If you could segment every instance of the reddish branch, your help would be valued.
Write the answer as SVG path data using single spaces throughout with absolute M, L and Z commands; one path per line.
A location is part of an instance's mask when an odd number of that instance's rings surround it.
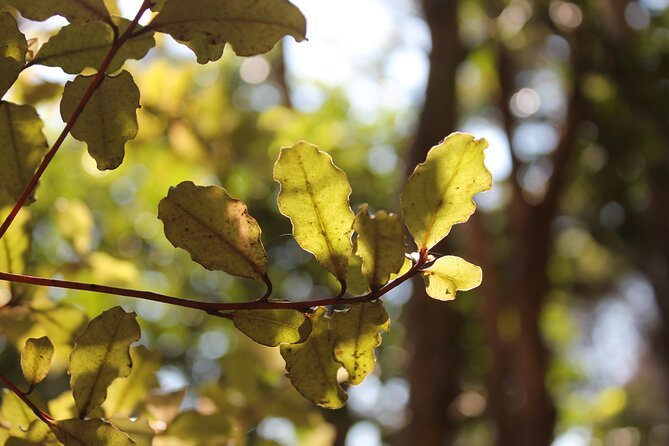
M 4 374 L 0 372 L 0 381 L 2 381 L 4 385 L 18 397 L 30 408 L 37 417 L 51 427 L 55 419 L 39 408 L 27 397 L 27 393 L 22 391 L 10 380 Z

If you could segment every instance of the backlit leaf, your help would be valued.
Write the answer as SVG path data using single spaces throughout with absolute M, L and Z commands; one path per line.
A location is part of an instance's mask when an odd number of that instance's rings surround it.
M 373 371 L 375 364 L 375 358 L 374 349 L 381 344 L 381 331 L 388 332 L 390 325 L 390 319 L 381 302 L 375 302 L 352 305 L 346 312 L 335 312 L 330 323 L 332 343 L 335 357 L 347 370 L 350 384 L 355 385 L 359 384 Z
M 464 291 L 472 289 L 480 285 L 482 278 L 482 272 L 481 268 L 455 256 L 445 256 L 438 259 L 426 270 L 422 272 L 424 278 L 426 282 L 426 288 L 427 294 L 433 298 L 440 300 L 453 300 L 457 291 Z
M 59 440 L 66 446 L 134 446 L 135 442 L 131 440 L 128 436 L 109 423 L 100 419 L 89 419 L 85 420 L 74 418 L 76 419 L 61 420 L 56 422 L 56 426 L 55 433 Z
M 18 9 L 22 16 L 30 20 L 43 21 L 55 15 L 59 15 L 71 22 L 93 20 L 109 20 L 109 13 L 102 0 L 0 0 L 0 6 L 4 6 L 8 5 Z
M 73 137 L 87 144 L 89 154 L 96 160 L 98 170 L 105 170 L 114 169 L 122 163 L 124 156 L 124 147 L 126 142 L 136 136 L 138 129 L 136 111 L 139 107 L 139 91 L 133 80 L 132 76 L 127 71 L 123 71 L 117 76 L 107 76 L 88 102 L 71 132 Z M 77 76 L 74 80 L 66 83 L 61 104 L 61 115 L 64 121 L 68 121 L 71 117 L 89 85 L 93 76 Z
M 69 372 L 71 376 L 70 383 L 77 408 L 80 417 L 84 417 L 103 403 L 107 394 L 107 389 L 114 379 L 128 376 L 131 370 L 132 362 L 129 353 L 130 344 L 140 339 L 140 329 L 134 313 L 127 313 L 120 307 L 115 307 L 104 312 L 89 323 L 86 329 L 76 341 L 75 346 L 70 357 Z
M 310 321 L 301 311 L 286 309 L 277 309 L 275 310 L 251 310 L 235 311 L 232 315 L 232 320 L 236 328 L 258 343 L 272 347 L 284 343 L 292 344 L 304 339 L 308 336 L 311 328 Z
M 68 74 L 78 74 L 88 67 L 97 69 L 102 63 L 114 40 L 114 32 L 109 24 L 101 22 L 85 22 L 71 24 L 63 27 L 41 47 L 30 63 L 61 68 Z M 127 40 L 120 48 L 109 66 L 108 71 L 113 72 L 118 71 L 127 59 L 141 59 L 156 44 L 152 33 L 144 33 L 137 37 Z M 125 19 L 116 19 L 121 34 L 131 22 Z
M 475 204 L 472 199 L 476 193 L 488 190 L 492 187 L 492 178 L 490 172 L 484 166 L 484 150 L 488 144 L 484 139 L 474 139 L 472 135 L 461 133 L 453 133 L 438 145 L 431 148 L 424 163 L 419 164 L 409 178 L 401 197 L 402 208 L 405 221 L 419 249 L 430 249 L 447 235 L 454 224 L 465 222 L 475 210 Z
M 278 204 L 280 212 L 291 219 L 295 239 L 302 248 L 314 254 L 319 263 L 336 277 L 340 282 L 345 283 L 347 267 L 352 251 L 352 243 L 351 239 L 354 216 L 349 204 L 351 189 L 345 173 L 335 166 L 330 155 L 319 150 L 316 146 L 306 142 L 301 142 L 290 148 L 282 148 L 279 158 L 274 167 L 274 179 L 280 183 L 281 187 L 278 197 Z
M 25 64 L 25 58 L 28 47 L 25 37 L 19 30 L 16 21 L 12 15 L 8 12 L 0 11 L 0 99 L 15 81 Z
M 209 270 L 221 270 L 234 275 L 260 280 L 267 280 L 268 259 L 260 238 L 261 230 L 255 219 L 249 215 L 246 205 L 241 201 L 230 197 L 223 188 L 216 186 L 197 186 L 190 181 L 186 181 L 170 189 L 166 198 L 162 199 L 159 206 L 159 218 L 163 221 L 166 236 L 174 246 L 187 250 L 193 259 Z
M 8 446 L 57 446 L 61 444 L 56 438 L 54 434 L 48 426 L 42 421 L 37 419 L 32 422 L 26 431 L 21 433 L 20 437 L 12 437 L 3 445 Z
M 49 370 L 54 351 L 54 347 L 48 337 L 45 336 L 40 338 L 30 338 L 26 341 L 25 346 L 21 354 L 21 366 L 23 374 L 31 389 L 38 383 L 42 381 L 46 376 Z
M 133 414 L 139 402 L 145 401 L 150 390 L 158 386 L 156 372 L 161 368 L 160 356 L 159 352 L 153 352 L 149 350 L 144 346 L 140 345 L 131 349 L 130 354 L 132 362 L 132 369 L 130 375 L 125 378 L 114 380 L 107 391 L 108 395 L 103 405 L 105 412 L 108 417 L 115 415 L 122 415 L 129 416 Z
M 228 416 L 221 413 L 217 413 L 205 415 L 191 410 L 180 414 L 170 423 L 165 431 L 154 438 L 153 446 L 174 446 L 178 445 L 193 446 L 202 446 L 236 444 L 230 441 L 233 434 L 233 426 Z
M 24 188 L 28 183 L 48 148 L 46 139 L 42 131 L 43 123 L 33 107 L 26 105 L 18 105 L 3 101 L 0 104 L 0 152 L 0 205 L 13 204 L 19 197 Z
M 337 372 L 341 366 L 334 358 L 332 346 L 329 335 L 328 320 L 325 316 L 325 308 L 319 307 L 314 313 L 309 316 L 312 322 L 312 330 L 310 336 L 305 342 L 298 344 L 282 344 L 279 351 L 286 362 L 286 368 L 288 376 L 292 384 L 304 397 L 321 406 L 330 409 L 336 409 L 342 407 L 347 399 L 347 395 L 338 383 L 337 378 Z
M 211 44 L 207 38 L 207 36 L 203 34 L 197 34 L 189 41 L 181 42 L 193 51 L 197 58 L 197 62 L 201 64 L 205 64 L 211 61 L 215 61 L 221 58 L 225 47 L 225 43 L 217 44 Z
M 25 431 L 34 420 L 37 420 L 37 418 L 30 408 L 15 394 L 7 389 L 2 389 L 2 406 L 0 406 L 0 420 L 2 420 L 4 425 L 9 425 L 9 431 L 11 435 L 22 436 Z
M 155 433 L 151 427 L 147 418 L 148 417 L 143 416 L 137 419 L 131 419 L 122 416 L 120 417 L 114 417 L 108 420 L 117 428 L 126 434 L 135 442 L 137 446 L 152 446 L 152 441 L 154 437 Z
M 404 226 L 399 216 L 382 210 L 373 215 L 369 214 L 367 205 L 362 205 L 355 221 L 354 228 L 358 234 L 356 254 L 363 259 L 362 270 L 374 290 L 388 282 L 390 274 L 398 272 L 404 261 Z
M 18 274 L 25 274 L 27 256 L 30 256 L 30 239 L 28 231 L 28 224 L 30 220 L 30 213 L 24 210 L 17 215 L 11 227 L 0 240 L 0 271 L 8 272 Z M 25 288 L 22 284 L 2 281 L 0 284 L 0 307 L 12 300 L 16 301 L 20 298 Z M 10 208 L 6 208 L 0 212 L 0 218 L 4 219 Z
M 255 0 L 251 3 L 247 0 L 194 0 L 186 1 L 172 0 L 166 2 L 150 26 L 154 30 L 168 33 L 178 41 L 199 41 L 198 45 L 208 44 L 215 47 L 227 42 L 232 46 L 236 54 L 243 56 L 249 56 L 267 52 L 284 36 L 290 35 L 297 41 L 305 40 L 306 22 L 304 17 L 296 7 L 286 0 Z

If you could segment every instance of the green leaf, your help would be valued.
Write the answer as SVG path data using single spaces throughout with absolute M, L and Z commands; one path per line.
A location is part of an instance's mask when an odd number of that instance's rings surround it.
M 404 261 L 404 229 L 403 224 L 399 216 L 382 210 L 373 215 L 369 214 L 367 205 L 362 205 L 355 221 L 354 228 L 358 234 L 356 254 L 363 259 L 362 271 L 367 278 L 372 289 L 377 289 L 388 282 L 390 275 L 399 271 Z
M 375 358 L 374 349 L 381 344 L 381 331 L 388 332 L 390 325 L 390 319 L 381 302 L 375 302 L 352 305 L 346 312 L 335 312 L 330 323 L 332 343 L 335 357 L 347 370 L 350 384 L 355 385 L 362 383 L 366 376 L 373 371 L 375 364 Z
M 2 389 L 2 405 L 0 408 L 0 420 L 4 421 L 4 424 L 8 424 L 10 434 L 16 436 L 22 436 L 25 431 L 30 425 L 37 418 L 30 408 L 14 393 L 6 389 Z
M 33 107 L 26 105 L 18 105 L 3 101 L 0 104 L 0 152 L 0 193 L 0 205 L 9 204 L 14 204 L 28 183 L 48 148 L 46 139 L 42 131 L 43 123 Z
M 299 342 L 308 336 L 311 328 L 310 321 L 302 312 L 295 310 L 285 309 L 287 310 L 278 309 L 274 310 L 245 310 L 233 312 L 231 316 L 235 327 L 255 341 L 261 344 L 273 347 L 283 343 L 293 344 Z
M 160 12 L 149 26 L 153 29 L 170 34 L 178 41 L 199 41 L 198 46 L 206 42 L 215 47 L 229 42 L 237 55 L 249 56 L 267 52 L 284 36 L 289 35 L 300 41 L 305 39 L 306 21 L 301 12 L 287 0 L 256 0 L 252 2 L 245 0 L 194 0 L 186 1 L 172 0 L 165 3 Z
M 205 415 L 194 411 L 187 411 L 182 413 L 170 424 L 164 432 L 154 438 L 153 446 L 173 446 L 177 445 L 200 446 L 236 444 L 230 441 L 233 431 L 233 427 L 230 418 L 226 415 L 221 413 L 217 413 Z
M 126 378 L 114 380 L 107 391 L 108 395 L 103 405 L 103 407 L 108 418 L 117 415 L 122 415 L 129 416 L 135 413 L 135 409 L 139 403 L 145 401 L 150 390 L 158 386 L 156 372 L 161 368 L 160 354 L 149 350 L 144 346 L 140 345 L 131 349 L 130 353 L 132 364 L 132 369 L 130 375 Z
M 286 362 L 286 368 L 288 376 L 292 384 L 304 397 L 325 408 L 334 409 L 342 407 L 347 399 L 347 395 L 337 382 L 337 373 L 341 365 L 334 358 L 332 346 L 329 336 L 328 320 L 325 316 L 325 308 L 319 307 L 310 317 L 312 324 L 312 330 L 308 339 L 300 344 L 282 344 L 279 351 Z
M 36 64 L 62 68 L 67 74 L 78 74 L 88 67 L 96 69 L 102 64 L 114 40 L 114 32 L 109 24 L 101 22 L 84 22 L 82 23 L 74 23 L 63 27 L 41 47 L 30 64 Z M 142 59 L 155 44 L 153 33 L 144 33 L 137 37 L 127 40 L 119 49 L 108 68 L 108 72 L 114 72 L 120 69 L 127 59 Z M 125 19 L 115 19 L 121 34 L 131 22 Z
M 45 336 L 40 338 L 30 338 L 26 340 L 25 346 L 21 354 L 21 366 L 23 374 L 31 389 L 45 378 L 49 370 L 54 352 L 54 347 L 48 337 Z
M 18 76 L 25 64 L 25 59 L 28 47 L 25 37 L 20 31 L 14 18 L 9 12 L 0 11 L 0 98 L 4 95 L 16 80 Z
M 69 372 L 71 376 L 70 381 L 79 416 L 83 418 L 101 405 L 105 400 L 107 393 L 107 389 L 114 379 L 128 376 L 131 370 L 132 362 L 129 353 L 130 344 L 140 339 L 140 329 L 134 313 L 127 313 L 120 307 L 115 307 L 104 312 L 89 323 L 86 329 L 76 341 L 75 346 L 70 357 Z
M 0 7 L 5 6 L 11 6 L 15 8 L 20 12 L 22 16 L 30 20 L 43 21 L 55 15 L 59 15 L 65 18 L 70 22 L 94 20 L 100 20 L 105 21 L 109 20 L 109 13 L 102 0 L 0 0 Z
M 447 235 L 454 224 L 465 222 L 476 209 L 472 198 L 476 193 L 488 190 L 492 187 L 492 178 L 490 172 L 484 166 L 484 150 L 488 145 L 484 139 L 475 140 L 472 135 L 461 133 L 453 133 L 438 145 L 431 148 L 424 163 L 419 164 L 409 178 L 401 197 L 402 210 L 406 224 L 420 250 L 430 249 Z
M 47 425 L 42 421 L 37 419 L 32 421 L 27 430 L 21 433 L 20 437 L 10 437 L 4 446 L 57 446 L 61 444 Z
M 55 433 L 59 440 L 66 446 L 134 446 L 135 442 L 130 439 L 127 435 L 119 430 L 109 423 L 100 419 L 91 419 L 85 420 L 74 418 L 76 419 L 61 420 L 55 422 Z
M 78 140 L 86 142 L 89 154 L 95 159 L 99 170 L 108 170 L 117 168 L 123 162 L 125 142 L 135 137 L 138 130 L 136 111 L 139 107 L 139 91 L 133 80 L 132 76 L 127 71 L 123 71 L 117 76 L 107 76 L 88 102 L 71 132 L 72 136 Z M 90 83 L 93 76 L 77 76 L 74 80 L 66 83 L 61 104 L 61 115 L 64 121 L 69 121 Z
M 190 181 L 186 181 L 170 189 L 166 198 L 162 199 L 159 205 L 159 218 L 163 221 L 166 237 L 176 247 L 183 248 L 190 253 L 193 260 L 210 270 L 221 270 L 234 275 L 267 281 L 268 259 L 260 238 L 261 230 L 255 219 L 249 215 L 246 205 L 241 201 L 230 197 L 223 188 L 216 186 L 197 186 Z
M 225 43 L 217 44 L 211 44 L 205 35 L 201 34 L 197 34 L 189 41 L 180 42 L 192 50 L 195 54 L 197 58 L 197 62 L 201 64 L 205 64 L 211 61 L 215 61 L 221 58 L 225 47 Z
M 152 446 L 152 443 L 155 433 L 151 426 L 147 417 L 143 416 L 138 419 L 130 419 L 126 417 L 114 417 L 109 420 L 114 426 L 126 434 L 135 442 L 137 446 Z
M 434 299 L 443 300 L 453 300 L 457 291 L 464 291 L 472 289 L 480 285 L 482 281 L 482 272 L 481 268 L 468 262 L 461 258 L 454 256 L 445 256 L 438 259 L 427 269 L 422 272 L 424 278 L 426 282 L 426 290 L 428 295 Z
M 274 167 L 274 179 L 280 183 L 281 187 L 278 197 L 278 204 L 280 212 L 291 219 L 295 238 L 302 248 L 314 254 L 319 263 L 336 277 L 341 283 L 345 283 L 347 267 L 352 251 L 352 243 L 351 239 L 354 216 L 349 204 L 351 189 L 345 173 L 335 166 L 330 155 L 319 150 L 316 146 L 306 142 L 301 142 L 290 148 L 282 148 L 279 158 Z
M 24 274 L 31 246 L 28 228 L 30 219 L 30 213 L 24 210 L 18 213 L 11 227 L 0 240 L 0 271 L 18 274 Z M 12 300 L 16 302 L 23 295 L 24 285 L 13 282 L 6 282 L 0 282 L 0 308 Z M 3 219 L 9 213 L 9 208 L 0 211 L 0 218 Z

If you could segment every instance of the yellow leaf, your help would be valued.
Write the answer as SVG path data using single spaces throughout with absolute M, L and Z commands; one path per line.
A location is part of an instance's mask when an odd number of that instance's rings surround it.
M 457 291 L 464 291 L 472 289 L 480 285 L 482 278 L 482 272 L 481 268 L 455 256 L 445 256 L 438 259 L 426 270 L 422 272 L 424 278 L 426 282 L 426 291 L 430 297 L 440 300 L 453 300 Z
M 334 358 L 332 346 L 329 336 L 328 320 L 325 316 L 325 308 L 319 307 L 313 314 L 309 316 L 312 322 L 312 330 L 310 336 L 305 342 L 298 344 L 281 344 L 280 352 L 285 361 L 289 379 L 293 385 L 304 397 L 325 408 L 334 409 L 342 407 L 347 399 L 347 395 L 337 382 L 337 373 L 341 366 Z
M 341 283 L 345 283 L 347 267 L 352 251 L 352 243 L 351 239 L 354 216 L 349 204 L 351 189 L 345 173 L 335 166 L 330 156 L 313 145 L 303 141 L 290 148 L 282 148 L 279 158 L 274 167 L 274 179 L 280 183 L 281 187 L 278 197 L 278 204 L 280 212 L 291 219 L 295 239 L 302 248 L 314 254 L 319 263 L 336 277 Z
M 31 389 L 45 378 L 49 370 L 54 351 L 54 347 L 48 337 L 45 336 L 40 338 L 30 338 L 26 341 L 25 346 L 21 354 L 21 366 L 23 374 Z
M 15 19 L 10 13 L 3 11 L 0 14 L 0 42 L 3 42 L 0 46 L 0 97 L 2 97 L 15 81 L 25 64 L 25 58 L 28 46 L 25 37 L 19 30 Z
M 30 215 L 29 211 L 23 210 L 16 217 L 12 225 L 5 235 L 0 240 L 0 271 L 21 274 L 25 274 L 27 256 L 30 255 L 30 249 L 31 245 L 28 231 L 29 227 Z M 15 304 L 19 301 L 25 287 L 21 284 L 4 281 L 0 283 L 0 307 L 13 300 Z M 9 207 L 0 212 L 0 218 L 4 218 L 9 213 Z
M 9 5 L 18 9 L 22 16 L 30 20 L 43 21 L 55 15 L 59 15 L 65 18 L 70 22 L 93 20 L 105 20 L 109 18 L 109 13 L 102 0 L 0 0 L 0 6 Z
M 273 310 L 249 310 L 235 311 L 232 315 L 232 320 L 236 328 L 258 343 L 273 347 L 283 343 L 296 343 L 306 338 L 309 334 L 311 328 L 309 319 L 300 311 L 287 309 L 277 309 Z
M 71 376 L 70 383 L 79 416 L 83 418 L 101 405 L 105 400 L 107 393 L 107 389 L 115 378 L 129 376 L 131 369 L 132 363 L 129 353 L 130 344 L 140 339 L 140 329 L 134 313 L 127 313 L 120 307 L 115 307 L 104 312 L 89 323 L 86 329 L 76 341 L 70 357 L 69 372 Z
M 47 424 L 40 420 L 33 420 L 25 432 L 21 432 L 20 436 L 14 436 L 8 439 L 4 446 L 57 446 L 61 444 L 57 439 Z
M 483 151 L 488 145 L 484 139 L 475 139 L 472 135 L 461 133 L 453 133 L 438 145 L 431 148 L 424 163 L 419 164 L 409 178 L 401 197 L 403 215 L 407 226 L 420 250 L 429 249 L 446 237 L 454 224 L 465 222 L 476 209 L 472 198 L 476 193 L 488 190 L 492 187 L 492 177 L 489 171 L 485 168 Z
M 108 418 L 117 415 L 122 415 L 129 416 L 133 414 L 138 403 L 145 401 L 150 390 L 158 386 L 157 378 L 155 374 L 160 368 L 161 364 L 159 352 L 153 352 L 148 350 L 145 346 L 141 345 L 131 349 L 130 354 L 132 362 L 132 370 L 129 376 L 125 378 L 113 381 L 108 390 L 108 395 L 103 405 L 103 407 Z
M 130 439 L 127 435 L 119 430 L 109 423 L 100 419 L 76 419 L 60 420 L 55 423 L 55 432 L 58 439 L 66 446 L 134 446 L 136 443 Z
M 231 421 L 227 415 L 220 413 L 216 413 L 207 415 L 192 411 L 187 411 L 180 414 L 170 423 L 165 431 L 154 438 L 153 446 L 203 446 L 235 444 L 230 441 L 233 434 L 233 427 Z
M 21 436 L 33 421 L 38 419 L 37 418 L 30 408 L 17 396 L 12 392 L 6 389 L 2 389 L 2 406 L 0 406 L 0 420 L 9 425 L 9 431 L 11 435 L 17 436 Z
M 174 246 L 187 250 L 195 261 L 210 270 L 221 270 L 234 275 L 267 281 L 268 259 L 260 238 L 261 230 L 257 222 L 248 212 L 246 205 L 241 201 L 230 197 L 223 188 L 216 186 L 197 186 L 190 181 L 186 181 L 170 189 L 166 198 L 162 199 L 159 206 L 159 218 L 163 221 L 166 236 Z
M 373 215 L 369 214 L 368 205 L 362 205 L 356 218 L 354 228 L 358 234 L 356 254 L 362 258 L 363 262 L 362 271 L 367 278 L 372 288 L 376 289 L 387 283 L 391 274 L 399 271 L 404 261 L 404 226 L 399 216 L 382 210 Z

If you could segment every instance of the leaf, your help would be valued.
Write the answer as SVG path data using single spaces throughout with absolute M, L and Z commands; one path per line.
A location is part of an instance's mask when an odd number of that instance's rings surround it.
M 130 439 L 127 435 L 119 430 L 109 423 L 101 419 L 92 419 L 84 420 L 75 418 L 73 419 L 55 421 L 55 432 L 58 439 L 66 446 L 134 446 L 135 442 Z
M 147 403 L 147 410 L 151 417 L 160 421 L 166 424 L 170 424 L 175 417 L 179 414 L 179 410 L 186 394 L 186 388 L 182 388 L 174 391 L 163 393 L 150 393 Z
M 22 16 L 30 20 L 43 21 L 53 16 L 59 15 L 65 18 L 70 22 L 93 20 L 100 20 L 104 21 L 109 20 L 109 13 L 102 0 L 0 0 L 0 7 L 5 6 L 11 6 L 15 8 L 20 12 Z
M 26 431 L 21 433 L 20 437 L 10 437 L 4 446 L 57 446 L 61 444 L 47 425 L 42 420 L 35 419 L 31 423 Z
M 30 249 L 31 245 L 28 230 L 28 224 L 30 220 L 30 213 L 24 210 L 18 213 L 11 227 L 0 240 L 0 271 L 18 274 L 25 274 L 27 259 L 30 254 Z M 4 281 L 0 283 L 0 308 L 11 301 L 17 302 L 23 294 L 24 285 L 13 282 L 6 282 Z M 4 218 L 9 212 L 9 208 L 0 212 L 0 218 Z
M 199 446 L 221 445 L 234 444 L 229 441 L 233 433 L 233 427 L 231 421 L 227 415 L 221 413 L 217 413 L 205 415 L 192 410 L 181 413 L 167 428 L 163 433 L 154 438 L 153 446 L 171 446 L 176 445 Z
M 215 61 L 221 58 L 225 47 L 225 43 L 217 44 L 210 44 L 207 38 L 204 34 L 195 34 L 191 41 L 179 42 L 185 45 L 193 51 L 197 58 L 197 62 L 201 64 L 205 64 L 211 61 Z
M 151 388 L 158 387 L 156 372 L 161 368 L 160 353 L 148 350 L 145 346 L 141 345 L 131 349 L 130 353 L 132 364 L 132 369 L 130 374 L 127 378 L 114 380 L 107 391 L 108 395 L 103 405 L 107 418 L 117 415 L 129 416 L 134 414 L 135 409 L 139 403 L 145 401 Z
M 126 434 L 135 442 L 137 446 L 152 446 L 152 441 L 155 435 L 154 431 L 151 427 L 148 420 L 144 415 L 138 419 L 130 419 L 126 417 L 114 417 L 109 420 L 114 426 Z
M 70 382 L 79 416 L 83 418 L 103 403 L 107 394 L 107 389 L 115 378 L 128 376 L 131 372 L 132 362 L 129 353 L 130 344 L 140 339 L 140 329 L 134 313 L 127 313 L 120 307 L 115 307 L 104 312 L 89 323 L 86 329 L 76 341 L 75 346 L 70 357 L 69 372 L 71 376 Z
M 315 145 L 303 141 L 290 148 L 282 148 L 279 158 L 274 167 L 274 178 L 281 186 L 278 198 L 279 211 L 291 219 L 295 239 L 302 248 L 314 254 L 319 263 L 336 277 L 341 283 L 345 283 L 347 267 L 352 251 L 352 243 L 351 239 L 354 216 L 349 204 L 351 189 L 345 173 L 335 166 L 331 157 L 318 149 Z
M 95 159 L 99 170 L 109 170 L 117 168 L 123 162 L 125 142 L 135 137 L 138 130 L 136 111 L 139 107 L 139 91 L 133 80 L 132 76 L 127 71 L 123 71 L 117 76 L 107 76 L 88 102 L 71 132 L 72 136 L 78 140 L 86 142 L 89 154 Z M 61 104 L 61 115 L 64 121 L 69 121 L 90 83 L 93 76 L 77 76 L 74 80 L 66 83 Z
M 236 311 L 232 313 L 232 320 L 236 328 L 258 343 L 268 346 L 273 347 L 283 343 L 293 344 L 299 342 L 308 336 L 311 328 L 310 321 L 301 311 L 287 309 L 285 310 L 279 309 L 273 310 L 248 310 Z
M 484 139 L 475 140 L 472 135 L 461 133 L 453 133 L 438 145 L 431 148 L 424 163 L 419 164 L 409 178 L 401 197 L 402 210 L 406 224 L 420 250 L 430 249 L 447 235 L 454 224 L 465 222 L 474 211 L 476 206 L 472 199 L 476 193 L 488 190 L 492 187 L 492 178 L 490 172 L 484 166 L 484 150 L 488 145 Z
M 48 337 L 45 336 L 40 338 L 30 338 L 26 341 L 24 349 L 21 354 L 21 366 L 23 374 L 31 389 L 45 378 L 49 370 L 54 351 L 54 347 Z
M 210 270 L 221 270 L 230 274 L 259 280 L 268 281 L 267 277 L 268 259 L 260 238 L 261 230 L 255 219 L 249 215 L 246 205 L 241 201 L 230 197 L 223 188 L 216 186 L 197 186 L 190 181 L 186 181 L 170 189 L 166 198 L 162 199 L 159 205 L 159 219 L 163 220 L 166 237 L 176 247 L 183 248 L 190 253 L 193 260 Z
M 358 233 L 356 254 L 362 258 L 363 262 L 362 270 L 367 278 L 372 289 L 377 289 L 388 282 L 390 274 L 398 272 L 404 261 L 404 231 L 403 224 L 399 216 L 382 210 L 373 215 L 369 214 L 368 205 L 362 205 L 354 223 L 354 229 Z
M 14 204 L 31 178 L 42 158 L 48 148 L 46 139 L 42 131 L 43 123 L 33 107 L 26 105 L 18 105 L 1 100 L 0 105 L 0 150 L 0 188 L 4 194 L 0 194 L 4 199 L 0 198 L 0 205 L 7 204 Z
M 312 324 L 312 330 L 310 336 L 303 344 L 282 344 L 279 351 L 286 362 L 287 375 L 294 387 L 306 398 L 320 406 L 330 409 L 336 409 L 342 407 L 347 399 L 347 395 L 337 382 L 337 372 L 341 366 L 334 358 L 328 330 L 328 320 L 325 316 L 325 308 L 319 307 L 310 317 Z
M 256 0 L 252 2 L 245 0 L 199 0 L 183 1 L 173 0 L 165 3 L 160 12 L 149 26 L 153 29 L 170 34 L 178 41 L 197 41 L 197 45 L 203 45 L 205 41 L 215 47 L 228 42 L 239 56 L 249 56 L 267 52 L 284 36 L 289 35 L 300 41 L 305 39 L 306 21 L 301 12 L 287 0 Z
M 0 11 L 0 98 L 4 95 L 17 79 L 19 74 L 25 65 L 25 59 L 28 47 L 25 37 L 20 31 L 14 17 L 9 13 L 4 11 Z
M 433 298 L 440 300 L 453 300 L 457 291 L 464 291 L 472 289 L 480 285 L 482 281 L 482 272 L 481 268 L 455 256 L 445 256 L 438 259 L 427 269 L 422 272 L 424 278 L 426 282 L 426 290 L 428 295 Z
M 30 64 L 35 64 L 62 68 L 67 74 L 78 74 L 88 67 L 96 69 L 102 64 L 114 40 L 114 32 L 109 24 L 101 22 L 74 23 L 63 27 L 41 47 Z M 155 44 L 153 33 L 143 33 L 137 37 L 127 40 L 119 49 L 108 68 L 108 72 L 114 72 L 120 69 L 127 59 L 142 59 Z M 115 19 L 120 33 L 123 33 L 130 23 L 128 19 Z
M 346 312 L 335 312 L 330 322 L 331 336 L 335 358 L 342 364 L 349 374 L 349 382 L 353 385 L 359 385 L 373 371 L 375 364 L 374 349 L 381 344 L 380 331 L 388 332 L 390 325 L 390 319 L 381 302 L 375 302 L 353 305 Z
M 22 436 L 24 432 L 34 420 L 38 419 L 29 407 L 15 394 L 7 389 L 2 389 L 2 405 L 0 408 L 0 419 L 9 425 L 9 431 L 11 435 L 18 436 Z

